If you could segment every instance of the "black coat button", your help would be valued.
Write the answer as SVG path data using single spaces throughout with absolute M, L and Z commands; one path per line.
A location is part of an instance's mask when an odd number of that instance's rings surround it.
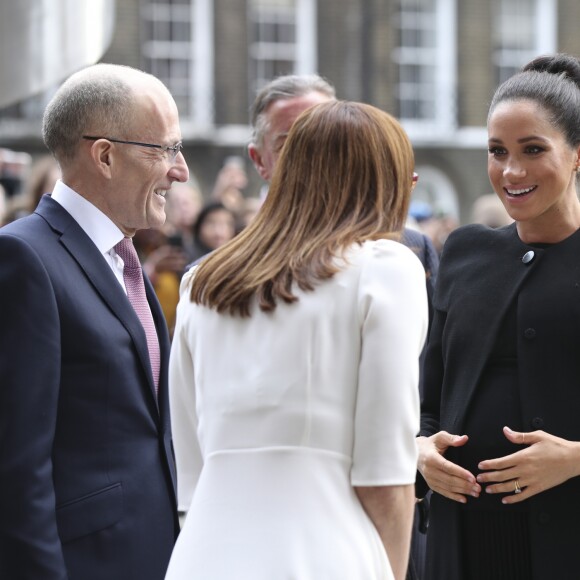
M 527 252 L 526 252 L 522 258 L 522 262 L 525 264 L 529 264 L 534 258 L 535 256 L 535 252 L 531 250 Z
M 536 333 L 535 329 L 531 328 L 529 328 L 524 331 L 524 337 L 527 339 L 533 339 L 536 337 Z
M 545 512 L 542 512 L 538 514 L 538 522 L 541 524 L 547 524 L 550 520 L 550 516 L 549 514 Z
M 544 420 L 540 417 L 534 417 L 531 421 L 530 423 L 533 429 L 541 429 L 544 425 Z

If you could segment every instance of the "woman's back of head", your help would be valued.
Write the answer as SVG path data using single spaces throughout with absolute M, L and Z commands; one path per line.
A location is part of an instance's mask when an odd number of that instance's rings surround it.
M 274 309 L 278 299 L 291 303 L 297 299 L 292 287 L 294 283 L 303 290 L 312 290 L 316 282 L 332 277 L 338 270 L 336 258 L 351 245 L 369 240 L 392 237 L 402 229 L 406 218 L 411 191 L 414 160 L 411 144 L 400 124 L 390 115 L 369 105 L 340 101 L 319 104 L 306 111 L 296 120 L 283 147 L 267 198 L 252 224 L 231 242 L 210 256 L 200 267 L 194 279 L 191 295 L 193 301 L 234 314 L 248 315 L 250 301 L 257 294 L 260 307 L 266 311 Z
M 400 230 L 406 217 L 414 163 L 411 145 L 399 123 L 388 114 L 369 105 L 334 100 L 314 107 L 298 118 L 292 128 L 274 174 L 265 209 L 270 219 L 287 225 L 289 219 L 301 228 L 325 229 L 326 233 L 342 231 L 347 243 Z

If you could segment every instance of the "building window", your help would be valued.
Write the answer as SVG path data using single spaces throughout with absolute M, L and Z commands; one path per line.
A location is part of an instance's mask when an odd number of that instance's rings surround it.
M 496 74 L 496 83 L 501 83 L 514 74 L 526 63 L 541 54 L 556 52 L 556 20 L 557 0 L 496 0 L 493 12 L 495 19 L 493 28 L 494 32 L 494 62 Z
M 142 4 L 142 54 L 144 61 L 144 69 L 160 79 L 172 93 L 182 117 L 192 121 L 197 125 L 211 124 L 213 117 L 213 22 L 212 18 L 213 4 L 212 0 L 144 0 Z
M 250 0 L 248 4 L 249 40 L 249 67 L 251 99 L 262 86 L 277 76 L 288 74 L 305 74 L 316 72 L 316 41 L 315 37 L 316 23 L 316 0 Z
M 398 116 L 410 132 L 436 129 L 440 131 L 452 130 L 455 125 L 455 46 L 456 9 L 455 0 L 406 0 L 399 2 L 398 9 L 393 20 L 398 47 L 393 51 L 392 58 L 398 68 L 398 82 L 395 87 L 395 99 Z

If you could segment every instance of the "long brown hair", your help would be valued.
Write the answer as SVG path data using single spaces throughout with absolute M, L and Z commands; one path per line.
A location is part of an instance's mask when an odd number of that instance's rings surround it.
M 304 112 L 294 123 L 280 156 L 266 200 L 253 222 L 235 238 L 205 259 L 195 273 L 190 294 L 191 301 L 224 312 L 248 317 L 252 299 L 256 296 L 262 311 L 274 310 L 278 298 L 290 304 L 298 299 L 292 290 L 295 283 L 301 290 L 313 290 L 316 282 L 330 278 L 340 269 L 336 259 L 351 245 L 369 240 L 395 237 L 404 225 L 409 203 L 414 163 L 412 147 L 403 129 L 392 116 L 370 105 L 341 101 L 319 104 Z

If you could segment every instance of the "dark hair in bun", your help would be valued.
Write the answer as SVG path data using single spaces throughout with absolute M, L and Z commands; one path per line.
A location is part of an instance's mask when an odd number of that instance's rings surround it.
M 578 84 L 580 84 L 580 62 L 577 58 L 567 54 L 561 53 L 560 54 L 539 56 L 522 67 L 523 72 L 529 71 L 544 72 L 552 74 L 564 74 Z
M 552 123 L 561 130 L 570 146 L 576 147 L 580 145 L 580 60 L 564 53 L 537 57 L 524 66 L 521 71 L 508 79 L 498 87 L 492 99 L 488 115 L 488 119 L 498 104 L 505 101 L 513 101 L 524 100 L 533 101 L 547 112 Z

